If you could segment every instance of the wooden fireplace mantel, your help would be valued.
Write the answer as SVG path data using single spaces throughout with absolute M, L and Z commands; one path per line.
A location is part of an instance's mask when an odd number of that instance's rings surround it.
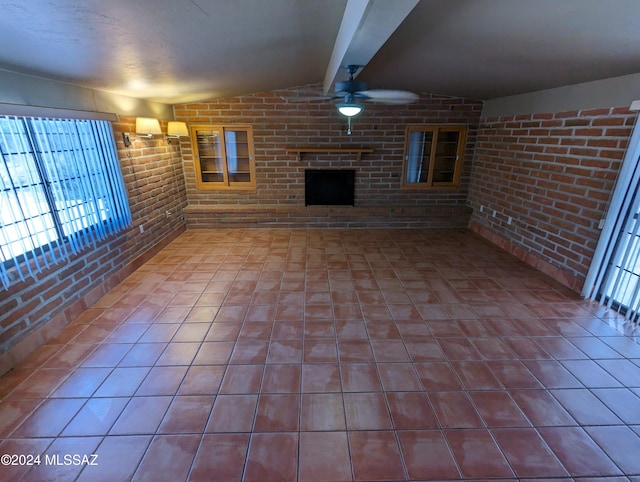
M 372 153 L 373 149 L 369 148 L 347 147 L 290 147 L 285 150 L 290 153 L 296 153 L 298 161 L 302 161 L 302 153 L 355 153 L 357 161 L 360 161 L 363 153 Z

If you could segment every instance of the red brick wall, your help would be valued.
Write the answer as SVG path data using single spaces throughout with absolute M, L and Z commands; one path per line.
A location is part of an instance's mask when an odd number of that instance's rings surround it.
M 468 202 L 473 209 L 470 227 L 514 254 L 552 275 L 576 291 L 581 290 L 600 232 L 597 226 L 603 217 L 630 135 L 635 116 L 626 108 L 611 108 L 482 119 L 478 133 Z
M 191 123 L 234 124 L 251 124 L 253 128 L 256 164 L 257 189 L 255 193 L 216 191 L 200 191 L 196 189 L 193 156 L 189 140 L 182 140 L 182 148 L 189 206 L 246 206 L 250 209 L 259 206 L 289 206 L 296 212 L 295 217 L 303 224 L 318 218 L 313 215 L 300 217 L 300 207 L 304 207 L 304 168 L 356 168 L 356 206 L 381 206 L 388 208 L 403 206 L 453 206 L 464 207 L 466 201 L 477 126 L 482 106 L 482 102 L 425 94 L 419 102 L 410 105 L 389 106 L 366 103 L 364 113 L 353 119 L 352 136 L 346 134 L 347 121 L 330 102 L 286 102 L 282 97 L 292 96 L 296 89 L 290 89 L 226 99 L 175 106 L 176 119 Z M 460 189 L 418 192 L 400 191 L 406 126 L 412 124 L 463 124 L 469 127 Z M 333 147 L 371 147 L 375 152 L 363 154 L 358 162 L 355 154 L 304 154 L 302 160 L 298 161 L 295 154 L 286 152 L 286 148 L 298 146 Z M 388 221 L 393 216 L 388 213 L 383 218 Z M 189 226 L 196 227 L 193 216 Z M 307 88 L 321 89 L 319 84 Z M 282 225 L 289 224 L 283 218 Z
M 142 254 L 183 226 L 182 208 L 187 204 L 180 158 L 180 148 L 176 145 L 168 145 L 166 141 L 158 137 L 152 140 L 137 140 L 133 137 L 133 142 L 129 150 L 123 146 L 122 133 L 134 131 L 135 118 L 122 118 L 114 124 L 114 133 L 132 213 L 133 224 L 130 229 L 80 253 L 67 262 L 56 265 L 32 278 L 14 285 L 8 291 L 0 290 L 0 354 L 5 352 L 34 330 L 53 320 L 52 324 L 62 325 L 71 320 L 135 267 L 134 261 Z M 145 228 L 142 234 L 139 229 L 141 225 Z M 172 213 L 168 218 L 167 211 Z

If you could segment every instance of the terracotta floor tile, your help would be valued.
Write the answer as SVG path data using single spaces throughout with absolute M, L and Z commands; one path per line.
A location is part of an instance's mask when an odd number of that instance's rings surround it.
M 346 481 L 352 479 L 351 463 L 346 432 L 302 432 L 300 436 L 298 482 L 311 481 Z
M 617 380 L 627 387 L 640 387 L 640 371 L 637 370 L 637 365 L 628 360 L 614 359 L 609 360 L 599 360 L 596 362 Z
M 393 426 L 383 393 L 345 393 L 344 398 L 346 421 L 348 430 L 380 430 L 391 429 Z
M 479 428 L 484 427 L 483 421 L 474 407 L 466 393 L 461 391 L 451 391 L 447 392 L 429 392 L 428 396 L 438 421 L 440 427 L 445 428 Z
M 622 384 L 602 368 L 594 360 L 566 360 L 561 363 L 569 371 L 587 388 L 613 388 L 622 387 Z
M 424 393 L 414 392 L 387 392 L 386 397 L 394 428 L 398 430 L 423 429 L 433 429 L 438 427 L 438 423 L 429 401 Z
M 325 362 L 330 362 L 335 363 L 338 361 L 337 352 L 337 344 L 335 339 L 327 340 L 315 340 L 311 339 L 309 340 L 305 340 L 304 345 L 304 352 L 303 361 L 308 363 Z
M 597 477 L 621 475 L 621 471 L 583 429 L 578 427 L 546 427 L 539 429 L 540 434 L 571 475 L 586 477 Z
M 121 361 L 118 366 L 123 367 L 152 367 L 166 347 L 167 343 L 140 343 L 133 346 L 129 352 L 124 357 Z
M 640 397 L 629 389 L 621 388 L 608 388 L 604 389 L 594 389 L 590 391 L 626 424 L 631 425 L 640 425 Z
M 422 385 L 416 374 L 413 364 L 409 363 L 378 363 L 377 367 L 384 390 L 388 392 L 397 391 L 422 391 Z
M 170 396 L 162 396 L 160 397 L 135 397 L 130 399 L 128 404 L 122 412 L 110 430 L 109 435 L 115 435 L 154 434 L 164 416 L 166 411 L 172 400 Z
M 258 398 L 258 395 L 252 394 L 250 395 L 221 395 L 217 396 L 208 422 L 206 428 L 205 432 L 249 432 L 253 429 L 254 420 Z
M 132 480 L 136 481 L 153 480 L 186 480 L 187 476 L 195 455 L 200 439 L 200 435 L 157 435 L 152 440 L 147 451 L 142 460 Z
M 211 323 L 203 341 L 211 342 L 220 341 L 235 341 L 239 334 L 242 325 L 239 321 L 238 323 Z
M 459 479 L 460 475 L 450 450 L 441 431 L 435 430 L 408 430 L 398 432 L 401 450 L 403 454 L 409 477 L 413 480 L 440 480 Z
M 49 438 L 26 438 L 24 439 L 8 439 L 0 442 L 0 451 L 4 454 L 16 455 L 27 454 L 42 455 L 55 439 Z M 2 472 L 2 476 L 4 480 L 22 480 L 25 475 L 32 470 L 33 466 L 17 463 L 14 465 L 3 465 Z
M 318 363 L 308 364 L 306 363 L 302 365 L 302 393 L 316 393 L 337 392 L 341 391 L 340 369 L 338 364 L 324 363 Z
M 232 342 L 206 342 L 201 345 L 193 362 L 196 365 L 203 365 L 218 364 L 227 362 L 230 354 L 234 346 Z
M 120 367 L 112 370 L 104 381 L 94 393 L 93 397 L 117 397 L 132 396 L 148 373 L 151 368 L 145 367 Z
M 46 368 L 36 369 L 34 373 L 24 379 L 21 374 L 19 379 L 15 380 L 20 382 L 9 393 L 8 398 L 13 399 L 36 398 L 42 398 L 46 397 L 72 373 L 72 369 L 62 368 L 50 369 Z
M 101 466 L 94 467 L 2 468 L 6 480 L 304 480 L 485 480 L 558 481 L 572 479 L 640 482 L 636 453 L 640 447 L 640 352 L 635 325 L 622 322 L 619 316 L 580 298 L 551 279 L 464 230 L 224 229 L 212 231 L 188 229 L 84 312 L 15 369 L 0 377 L 0 453 L 43 453 L 47 450 L 97 450 Z
M 448 359 L 440 346 L 433 337 L 423 337 L 418 341 L 410 341 L 414 338 L 409 336 L 405 338 L 405 346 L 413 362 L 428 361 L 447 361 Z
M 314 393 L 312 394 L 301 394 L 301 401 L 300 431 L 341 431 L 346 430 L 343 396 L 339 393 Z
M 517 360 L 505 360 L 501 361 L 489 361 L 488 366 L 495 376 L 506 389 L 515 389 L 526 388 L 530 389 L 543 388 L 540 383 L 526 367 L 523 363 Z
M 341 363 L 340 368 L 342 379 L 342 390 L 345 392 L 363 392 L 382 391 L 382 386 L 376 368 L 375 364 L 369 363 Z
M 398 339 L 387 339 L 385 340 L 371 340 L 371 345 L 375 358 L 377 362 L 409 362 L 410 358 L 402 340 Z
M 158 433 L 162 433 L 166 434 L 173 433 L 202 433 L 207 422 L 213 405 L 214 400 L 214 396 L 176 396 L 169 406 L 165 416 L 158 429 Z
M 163 366 L 152 368 L 134 395 L 139 396 L 147 396 L 174 395 L 177 391 L 184 377 L 187 370 L 187 366 Z
M 527 368 L 540 382 L 545 388 L 583 388 L 584 386 L 576 377 L 559 362 L 554 360 L 528 360 L 522 362 Z
M 126 343 L 110 343 L 98 346 L 80 365 L 84 367 L 115 367 L 121 362 L 134 345 Z
M 450 364 L 460 379 L 464 388 L 471 390 L 503 389 L 502 384 L 498 380 L 486 362 L 471 361 L 469 362 L 454 362 Z
M 520 408 L 533 425 L 538 427 L 545 426 L 553 426 L 578 425 L 575 420 L 551 394 L 548 390 L 516 390 L 509 393 Z
M 392 431 L 350 431 L 348 435 L 351 453 L 351 458 L 355 480 L 361 481 L 405 480 L 406 477 L 397 441 Z
M 514 474 L 507 461 L 487 430 L 472 430 L 458 429 L 458 430 L 445 430 L 445 436 L 462 474 L 466 478 L 512 478 Z
M 583 427 L 587 432 L 620 469 L 626 474 L 636 474 L 640 473 L 640 461 L 637 455 L 640 448 L 640 439 L 637 434 L 627 427 L 623 426 L 603 426 L 597 427 Z
M 123 410 L 128 401 L 127 398 L 120 397 L 118 398 L 97 398 L 88 400 L 86 403 L 69 423 L 63 431 L 61 436 L 93 436 L 106 435 L 113 424 Z
M 260 390 L 260 384 L 262 381 L 262 373 L 264 369 L 264 365 L 229 365 L 220 386 L 219 393 L 229 394 L 248 393 L 258 393 Z
M 217 394 L 225 372 L 225 365 L 201 366 L 194 365 L 189 368 L 177 392 L 178 395 L 213 395 Z
M 78 368 L 63 382 L 51 393 L 50 397 L 89 397 L 93 394 L 103 381 L 110 373 L 111 369 L 107 368 Z
M 300 365 L 289 365 L 271 364 L 265 366 L 261 388 L 261 393 L 299 393 L 301 386 L 301 369 Z
M 191 470 L 188 480 L 195 482 L 201 481 L 224 482 L 235 480 L 241 480 L 250 438 L 249 434 L 231 434 L 205 434 L 202 439 Z
M 553 395 L 580 425 L 599 425 L 620 424 L 623 422 L 616 415 L 591 392 L 586 389 L 568 389 L 564 390 L 551 390 Z
M 297 431 L 299 427 L 299 420 L 300 398 L 300 394 L 262 394 L 259 396 L 254 429 L 255 432 L 276 432 Z
M 255 340 L 253 341 L 240 341 L 236 342 L 231 355 L 229 363 L 236 364 L 251 364 L 264 363 L 266 359 L 269 345 L 268 341 Z
M 289 481 L 296 481 L 298 466 L 298 433 L 255 433 L 251 436 L 244 477 L 244 482 Z
M 32 467 L 21 480 L 32 482 L 39 482 L 45 480 L 75 480 L 84 466 L 79 464 L 65 464 L 64 457 L 70 455 L 79 455 L 81 460 L 86 454 L 88 462 L 92 460 L 91 455 L 95 453 L 97 447 L 101 440 L 101 437 L 62 437 L 54 440 L 51 445 L 47 448 L 45 456 L 55 457 L 56 462 L 50 463 L 46 463 L 46 458 L 39 464 Z M 99 463 L 95 459 L 94 463 Z
M 504 428 L 492 430 L 493 435 L 515 473 L 519 477 L 564 477 L 569 475 L 565 469 L 534 428 Z
M 110 482 L 118 480 L 130 480 L 132 477 L 151 440 L 152 436 L 149 435 L 145 436 L 141 435 L 139 436 L 111 436 L 105 437 L 95 451 L 95 453 L 98 457 L 96 461 L 99 465 L 95 466 L 87 465 L 82 471 L 77 480 L 79 482 Z
M 506 391 L 476 391 L 469 394 L 474 404 L 487 427 L 528 427 L 531 425 L 521 410 Z
M 156 362 L 156 366 L 166 366 L 189 365 L 193 362 L 194 358 L 200 347 L 200 343 L 196 343 L 170 342 L 165 349 Z
M 73 368 L 86 359 L 96 348 L 99 344 L 90 342 L 88 343 L 70 343 L 64 346 L 64 349 L 56 352 L 56 356 L 49 358 L 42 366 L 46 368 Z
M 5 400 L 0 403 L 0 439 L 6 438 L 16 426 L 26 419 L 41 402 L 43 400 L 37 399 L 27 399 L 23 400 Z
M 16 437 L 57 437 L 67 424 L 76 414 L 85 403 L 87 399 L 75 398 L 70 399 L 50 399 L 46 400 L 31 413 L 22 424 L 19 425 L 12 435 Z
M 423 387 L 426 391 L 436 391 L 457 390 L 462 388 L 460 381 L 450 364 L 446 362 L 421 362 L 413 364 Z
M 284 339 L 280 340 L 272 340 L 268 345 L 267 363 L 298 363 L 302 362 L 303 354 L 303 344 L 301 339 Z

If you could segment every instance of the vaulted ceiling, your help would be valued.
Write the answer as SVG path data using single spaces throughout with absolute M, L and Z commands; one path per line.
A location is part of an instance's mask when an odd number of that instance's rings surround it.
M 402 89 L 486 100 L 504 96 L 640 72 L 640 0 L 178 0 L 8 0 L 0 5 L 0 69 L 23 73 L 120 94 L 172 104 L 322 83 L 328 91 L 345 72 L 339 67 L 355 63 L 365 66 L 357 79 L 367 82 L 370 88 Z

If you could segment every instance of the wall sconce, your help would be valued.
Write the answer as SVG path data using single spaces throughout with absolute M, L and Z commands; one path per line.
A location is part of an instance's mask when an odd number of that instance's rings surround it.
M 187 126 L 185 122 L 175 121 L 169 121 L 167 127 L 167 134 L 166 138 L 167 142 L 169 142 L 174 139 L 179 140 L 180 137 L 188 137 L 189 135 Z
M 136 137 L 141 138 L 151 138 L 155 135 L 161 135 L 162 133 L 158 119 L 154 118 L 142 117 L 136 117 Z

